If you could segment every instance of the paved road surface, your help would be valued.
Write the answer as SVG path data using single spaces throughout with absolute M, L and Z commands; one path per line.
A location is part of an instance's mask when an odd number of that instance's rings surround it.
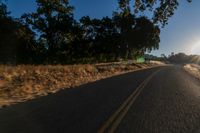
M 186 73 L 180 66 L 164 66 L 130 73 L 117 76 L 81 86 L 73 89 L 60 91 L 61 92 L 23 103 L 11 106 L 0 110 L 0 133 L 91 133 L 102 132 L 131 133 L 200 133 L 200 81 Z

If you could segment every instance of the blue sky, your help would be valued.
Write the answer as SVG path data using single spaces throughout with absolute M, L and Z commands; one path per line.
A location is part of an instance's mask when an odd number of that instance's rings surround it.
M 170 18 L 169 23 L 163 30 L 162 28 L 161 37 L 161 41 L 159 50 L 153 51 L 152 54 L 158 55 L 158 56 L 163 53 L 167 55 L 173 52 L 177 53 L 178 52 L 184 52 L 188 54 L 200 54 L 200 7 L 199 9 L 200 4 L 200 0 L 193 0 L 193 2 L 189 4 L 185 0 L 181 0 L 181 1 L 180 5 L 172 18 Z M 95 17 L 100 18 L 104 16 L 111 16 L 113 11 L 118 9 L 117 8 L 117 0 L 71 0 L 70 2 L 75 8 L 74 14 L 76 19 L 80 18 L 82 16 L 88 15 L 94 18 Z M 8 7 L 11 12 L 12 12 L 11 16 L 18 17 L 24 14 L 22 13 L 35 11 L 36 7 L 36 5 L 35 0 L 7 0 Z

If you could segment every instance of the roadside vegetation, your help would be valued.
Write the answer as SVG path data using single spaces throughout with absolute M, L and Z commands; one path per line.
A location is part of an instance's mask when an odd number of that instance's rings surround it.
M 113 13 L 112 18 L 106 16 L 100 19 L 98 18 L 91 18 L 88 16 L 84 16 L 79 20 L 75 20 L 73 16 L 74 7 L 71 6 L 68 0 L 56 0 L 52 1 L 48 0 L 36 0 L 37 4 L 37 11 L 30 13 L 25 13 L 19 18 L 12 18 L 9 13 L 5 4 L 1 2 L 0 11 L 0 25 L 4 25 L 0 29 L 0 62 L 4 63 L 25 64 L 75 64 L 105 62 L 116 61 L 120 59 L 133 59 L 144 54 L 146 50 L 158 49 L 160 40 L 160 28 L 145 16 L 137 17 L 131 12 L 129 1 L 119 1 L 119 10 Z
M 60 90 L 65 89 L 69 89 L 90 82 L 127 72 L 134 71 L 156 66 L 158 65 L 162 65 L 162 62 L 154 62 L 146 64 L 145 63 L 141 64 L 130 63 L 126 62 L 116 62 L 112 63 L 104 63 L 96 64 L 90 65 L 92 64 L 78 65 L 39 65 L 35 66 L 33 65 L 21 65 L 15 66 L 1 65 L 0 68 L 0 106 L 4 106 L 19 102 L 25 101 L 50 94 L 50 93 L 54 93 Z
M 197 64 L 198 65 L 199 64 L 200 66 L 200 55 L 188 55 L 184 53 L 179 53 L 175 54 L 172 52 L 167 59 L 168 61 L 172 63 L 185 64 Z
M 186 64 L 185 66 L 184 64 L 184 69 L 189 73 L 195 77 L 200 80 L 200 65 L 194 64 Z
M 160 40 L 160 28 L 165 26 L 167 24 L 167 20 L 173 15 L 178 5 L 178 0 L 169 1 L 163 0 L 118 0 L 118 7 L 111 17 L 106 16 L 102 18 L 90 18 L 90 16 L 83 16 L 78 20 L 74 19 L 74 11 L 76 7 L 71 6 L 69 0 L 36 0 L 37 5 L 36 10 L 37 11 L 24 13 L 20 18 L 13 18 L 7 8 L 6 2 L 4 0 L 0 0 L 0 63 L 3 64 L 76 64 L 105 62 L 116 61 L 120 59 L 124 60 L 129 59 L 135 59 L 139 56 L 143 56 L 145 52 L 149 52 L 154 49 L 158 49 Z M 133 1 L 134 5 L 131 4 Z

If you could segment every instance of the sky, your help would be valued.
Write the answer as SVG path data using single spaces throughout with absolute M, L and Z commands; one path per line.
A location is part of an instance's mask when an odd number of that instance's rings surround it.
M 169 19 L 169 24 L 162 29 L 161 30 L 161 39 L 160 46 L 159 50 L 153 51 L 150 53 L 159 56 L 162 54 L 168 55 L 172 52 L 176 53 L 181 52 L 183 52 L 187 54 L 199 54 L 200 56 L 200 7 L 199 9 L 200 4 L 200 0 L 195 0 L 191 3 L 187 3 L 186 0 L 179 0 L 180 4 L 173 17 Z M 117 0 L 70 0 L 70 4 L 75 7 L 74 15 L 76 19 L 78 19 L 83 16 L 87 15 L 93 18 L 100 18 L 106 16 L 110 16 L 111 18 L 113 11 L 117 11 Z M 12 17 L 20 17 L 23 13 L 32 12 L 36 10 L 36 4 L 35 0 L 7 0 L 8 8 L 11 12 Z

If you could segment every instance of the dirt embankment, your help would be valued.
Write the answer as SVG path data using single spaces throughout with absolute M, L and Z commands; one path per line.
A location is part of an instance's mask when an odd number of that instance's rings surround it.
M 196 64 L 188 64 L 184 66 L 184 69 L 189 73 L 199 79 L 200 79 L 200 66 Z
M 126 72 L 138 70 L 147 68 L 152 67 L 158 65 L 162 65 L 158 62 L 155 62 L 147 64 L 138 64 L 123 62 L 118 63 L 106 63 L 90 65 L 54 65 L 56 66 L 48 65 L 38 65 L 40 66 L 28 65 L 11 66 L 1 65 L 0 68 L 0 107 L 2 107 L 19 102 L 22 102 L 27 100 L 36 98 L 40 96 L 44 96 L 50 93 L 54 93 L 62 89 L 66 89 L 75 87 L 86 83 L 91 82 L 108 77 Z

